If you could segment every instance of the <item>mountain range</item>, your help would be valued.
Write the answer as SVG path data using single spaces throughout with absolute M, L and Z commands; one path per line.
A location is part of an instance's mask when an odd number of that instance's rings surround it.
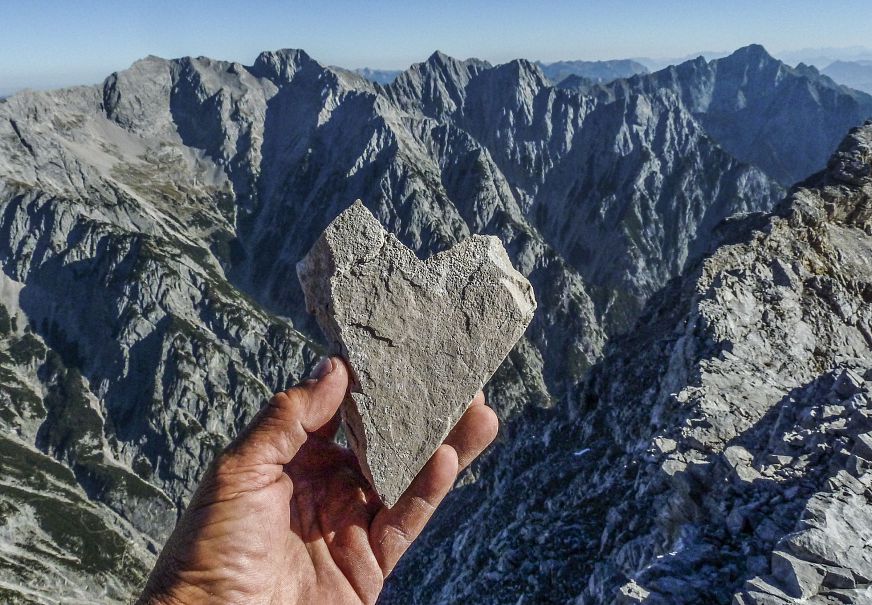
M 814 594 L 867 587 L 861 483 L 869 477 L 862 442 L 869 362 L 869 128 L 854 132 L 827 165 L 848 130 L 872 116 L 872 99 L 808 68 L 789 68 L 755 45 L 715 61 L 694 60 L 666 70 L 605 82 L 555 86 L 540 65 L 522 59 L 499 65 L 436 53 L 383 85 L 353 71 L 323 66 L 300 49 L 263 52 L 251 66 L 205 58 L 146 58 L 95 86 L 19 93 L 0 101 L 0 446 L 3 483 L 0 487 L 0 596 L 14 602 L 125 602 L 136 591 L 206 464 L 272 393 L 299 380 L 323 351 L 318 331 L 305 309 L 293 268 L 328 222 L 357 198 L 421 258 L 476 233 L 496 235 L 533 285 L 540 307 L 528 331 L 486 390 L 505 427 L 496 449 L 466 473 L 422 540 L 399 567 L 384 596 L 384 602 L 640 602 L 691 602 L 702 595 L 716 602 L 778 602 L 753 595 L 791 591 L 790 569 L 824 569 Z M 782 541 L 789 526 L 833 505 L 854 524 L 804 554 Z M 841 546 L 853 548 L 858 560 L 814 559 Z M 807 428 L 810 409 L 834 420 Z M 773 526 L 764 539 L 754 533 L 764 517 Z M 774 511 L 777 496 L 792 503 Z
M 537 64 L 545 75 L 554 83 L 558 83 L 571 76 L 576 76 L 597 83 L 607 83 L 622 78 L 627 78 L 637 74 L 645 74 L 649 71 L 646 66 L 634 60 L 626 59 L 622 60 L 588 61 L 577 60 L 547 63 L 537 62 Z
M 822 72 L 825 75 L 840 83 L 868 93 L 872 94 L 872 60 L 863 60 L 861 61 L 836 61 L 828 65 Z
M 512 423 L 515 430 L 477 469 L 477 480 L 461 486 L 445 508 L 437 512 L 436 526 L 412 552 L 390 584 L 384 603 L 504 603 L 791 604 L 868 603 L 872 593 L 872 308 L 869 303 L 872 245 L 872 123 L 850 134 L 824 171 L 793 189 L 773 212 L 732 218 L 718 227 L 719 248 L 651 298 L 632 332 L 611 339 L 603 356 L 569 397 L 548 411 L 529 408 Z
M 760 167 L 785 186 L 801 180 L 824 165 L 842 135 L 872 113 L 872 96 L 838 85 L 812 67 L 802 65 L 792 68 L 772 58 L 761 45 L 750 45 L 725 58 L 707 62 L 701 58 L 645 76 L 616 81 L 592 93 L 610 99 L 635 94 L 671 90 L 717 142 L 734 157 Z M 832 148 L 815 150 L 814 140 L 832 140 Z
M 851 62 L 872 60 L 872 48 L 861 46 L 849 46 L 845 47 L 807 48 L 791 51 L 785 51 L 777 53 L 777 57 L 783 61 L 792 65 L 802 63 L 815 66 L 822 69 L 834 62 L 839 61 Z
M 574 60 L 545 63 L 537 60 L 536 64 L 546 77 L 554 83 L 558 83 L 570 76 L 576 76 L 594 83 L 603 83 L 610 82 L 616 79 L 628 77 L 638 73 L 648 73 L 648 69 L 642 64 L 635 60 L 616 60 L 592 61 Z M 375 83 L 383 85 L 390 85 L 403 71 L 397 70 L 389 70 L 366 68 L 357 68 L 354 72 Z

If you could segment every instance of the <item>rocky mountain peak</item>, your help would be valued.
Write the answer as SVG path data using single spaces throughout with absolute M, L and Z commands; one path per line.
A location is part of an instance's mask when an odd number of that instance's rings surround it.
M 818 424 L 817 398 L 841 375 L 837 364 L 867 356 L 869 248 L 867 242 L 870 126 L 852 133 L 820 178 L 793 191 L 785 213 L 767 214 L 783 191 L 771 177 L 819 171 L 843 134 L 867 117 L 861 97 L 783 68 L 782 79 L 746 79 L 744 67 L 731 70 L 702 61 L 577 92 L 551 87 L 537 67 L 522 59 L 498 66 L 436 53 L 383 87 L 339 68 L 326 68 L 300 50 L 264 52 L 252 67 L 204 58 L 142 60 L 96 86 L 16 95 L 0 104 L 0 474 L 19 487 L 0 489 L 0 545 L 4 587 L 38 602 L 127 602 L 206 465 L 273 392 L 300 380 L 320 350 L 316 328 L 308 321 L 293 268 L 326 225 L 356 199 L 422 259 L 479 234 L 498 237 L 520 272 L 533 284 L 540 307 L 526 333 L 488 387 L 488 400 L 504 420 L 504 444 L 453 492 L 426 540 L 390 582 L 411 592 L 388 602 L 517 602 L 519 593 L 538 601 L 600 603 L 633 578 L 651 592 L 734 584 L 746 573 L 746 550 L 759 559 L 794 519 L 781 513 L 771 524 L 747 507 L 789 489 L 782 455 L 796 457 L 796 474 L 814 468 L 807 492 L 828 478 L 814 457 L 849 449 L 854 424 Z M 755 421 L 768 432 L 793 388 L 803 403 L 783 416 L 791 425 L 786 454 L 743 432 Z M 741 438 L 741 447 L 766 462 L 774 455 L 780 470 L 757 485 L 761 497 L 719 490 L 750 477 L 769 471 L 725 443 Z M 825 404 L 852 422 L 861 422 L 863 397 Z M 56 520 L 79 513 L 87 522 L 87 540 Z M 722 548 L 737 571 L 716 565 Z
M 481 73 L 470 84 L 467 91 L 472 105 L 464 111 L 479 112 L 481 106 L 490 107 L 490 112 L 498 104 L 502 104 L 506 110 L 528 121 L 533 119 L 533 100 L 539 92 L 546 88 L 550 88 L 551 84 L 538 65 L 523 59 L 518 59 L 496 66 Z
M 757 44 L 750 44 L 736 50 L 727 57 L 725 59 L 731 58 L 735 61 L 747 61 L 751 60 L 762 61 L 777 61 L 766 49 L 763 45 Z M 722 61 L 723 59 L 717 59 L 717 61 Z
M 437 68 L 443 67 L 453 63 L 459 63 L 459 61 L 437 49 L 424 61 L 424 64 Z
M 784 186 L 797 182 L 820 170 L 848 130 L 872 116 L 872 96 L 837 85 L 829 78 L 809 69 L 792 68 L 774 58 L 760 45 L 749 45 L 724 58 L 707 62 L 700 58 L 650 74 L 617 81 L 591 89 L 591 94 L 606 99 L 637 93 L 655 94 L 671 90 L 703 126 L 710 137 L 737 159 L 762 169 Z M 774 148 L 759 144 L 764 140 L 786 142 Z M 813 143 L 825 139 L 826 145 Z
M 437 49 L 422 63 L 416 64 L 417 65 L 425 66 L 431 69 L 455 71 L 459 71 L 463 69 L 470 69 L 477 72 L 492 66 L 489 62 L 476 58 L 458 59 L 447 54 Z
M 281 49 L 274 51 L 266 51 L 259 54 L 251 68 L 251 72 L 258 77 L 266 77 L 277 82 L 289 82 L 299 70 L 306 66 L 321 66 L 304 51 L 299 49 Z
M 415 64 L 397 76 L 393 83 L 387 87 L 388 95 L 397 101 L 400 106 L 408 110 L 418 110 L 429 116 L 440 116 L 452 113 L 463 104 L 465 96 L 465 88 L 472 78 L 491 67 L 489 63 L 476 59 L 458 60 L 437 50 L 424 62 Z
M 872 120 L 868 120 L 864 125 L 853 130 L 840 146 L 828 164 L 828 172 L 835 180 L 861 188 L 869 184 L 872 179 Z
M 150 63 L 166 63 L 169 61 L 161 56 L 150 54 L 145 57 L 141 59 L 136 60 L 131 66 L 132 67 L 138 64 L 143 63 L 147 64 Z
M 779 76 L 779 71 L 791 69 L 777 59 L 771 56 L 762 45 L 753 44 L 737 50 L 728 56 L 723 58 L 713 60 L 709 64 L 716 72 L 724 74 L 723 79 L 742 78 L 746 80 L 737 87 L 744 89 L 760 90 L 764 88 L 764 83 L 774 82 Z
M 794 69 L 798 72 L 811 78 L 820 77 L 822 73 L 814 65 L 806 64 L 801 62 L 796 65 Z
M 170 69 L 173 61 L 154 55 L 148 55 L 147 57 L 134 61 L 128 68 L 112 73 L 107 79 L 112 79 L 116 80 L 126 78 L 142 78 L 144 79 L 157 77 L 157 75 Z
M 496 70 L 506 73 L 511 74 L 515 83 L 528 83 L 537 88 L 548 86 L 550 82 L 543 72 L 541 66 L 535 63 L 525 59 L 516 59 L 497 67 Z

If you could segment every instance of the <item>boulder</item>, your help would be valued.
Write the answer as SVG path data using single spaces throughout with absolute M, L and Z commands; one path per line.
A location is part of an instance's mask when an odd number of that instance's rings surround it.
M 845 369 L 838 376 L 834 385 L 834 389 L 837 394 L 843 398 L 847 398 L 859 392 L 863 389 L 864 383 L 863 379 L 850 369 Z
M 772 572 L 774 577 L 781 581 L 783 590 L 791 597 L 805 599 L 814 595 L 820 591 L 826 572 L 823 567 L 803 560 L 782 551 L 775 551 L 772 555 Z

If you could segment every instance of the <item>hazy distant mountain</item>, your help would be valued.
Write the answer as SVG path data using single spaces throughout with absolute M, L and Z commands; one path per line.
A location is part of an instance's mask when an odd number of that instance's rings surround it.
M 697 59 L 698 57 L 702 57 L 708 61 L 714 60 L 728 56 L 731 53 L 720 51 L 700 51 L 677 57 L 667 58 L 652 58 L 644 57 L 636 58 L 633 60 L 643 65 L 650 71 L 658 71 L 671 66 L 676 65 Z
M 595 81 L 576 75 L 570 75 L 555 84 L 555 87 L 563 89 L 575 91 L 587 96 L 599 83 Z
M 809 498 L 823 499 L 803 520 L 830 519 L 829 504 L 860 522 L 793 555 L 818 566 L 819 552 L 854 552 L 859 564 L 833 556 L 819 584 L 846 582 L 845 564 L 859 569 L 853 585 L 864 587 L 867 502 L 827 499 L 869 467 L 850 458 L 865 400 L 822 395 L 835 368 L 867 358 L 869 329 L 865 135 L 852 137 L 826 173 L 845 186 L 793 196 L 783 219 L 764 215 L 782 197 L 781 172 L 826 166 L 834 127 L 859 117 L 866 98 L 810 71 L 790 69 L 753 47 L 718 62 L 695 61 L 666 71 L 593 86 L 591 94 L 554 86 L 538 65 L 522 59 L 499 65 L 435 53 L 382 86 L 346 69 L 325 67 L 301 50 L 264 51 L 251 66 L 199 57 L 171 60 L 149 57 L 93 86 L 17 94 L 0 101 L 0 537 L 1 595 L 12 602 L 128 602 L 208 462 L 270 394 L 300 379 L 319 353 L 320 334 L 305 310 L 293 267 L 327 223 L 357 198 L 422 258 L 478 232 L 498 236 L 535 289 L 540 308 L 530 328 L 488 387 L 488 398 L 504 422 L 501 445 L 466 476 L 417 548 L 395 572 L 384 601 L 401 603 L 602 602 L 619 599 L 619 591 L 647 591 L 670 603 L 725 602 L 747 580 L 786 584 L 785 563 L 771 579 L 768 564 Z M 809 433 L 803 419 L 841 415 Z M 754 432 L 782 430 L 786 445 Z M 792 503 L 785 513 L 771 510 L 776 498 Z M 711 549 L 727 549 L 721 564 Z
M 860 46 L 838 48 L 834 47 L 816 48 L 808 48 L 792 51 L 786 51 L 775 53 L 778 58 L 791 65 L 802 63 L 813 65 L 819 69 L 823 69 L 835 61 L 864 61 L 872 60 L 872 48 Z
M 825 68 L 822 73 L 839 83 L 872 94 L 872 60 L 865 61 L 838 61 L 834 62 Z
M 624 60 L 590 61 L 562 61 L 550 63 L 536 63 L 550 81 L 556 84 L 571 76 L 577 76 L 598 83 L 605 83 L 620 78 L 626 78 L 636 74 L 648 73 L 648 68 L 636 61 L 626 59 Z
M 360 68 L 353 70 L 358 74 L 371 81 L 379 84 L 386 85 L 392 83 L 401 72 L 400 70 L 387 70 L 364 68 Z

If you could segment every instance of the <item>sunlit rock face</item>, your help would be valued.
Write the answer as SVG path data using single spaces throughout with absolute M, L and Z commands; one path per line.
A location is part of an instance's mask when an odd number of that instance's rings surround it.
M 626 475 L 598 483 L 584 444 L 600 429 L 616 440 L 598 455 L 614 456 L 656 434 L 624 435 L 643 426 L 690 431 L 657 393 L 662 378 L 674 394 L 708 376 L 683 329 L 700 321 L 700 346 L 714 346 L 745 321 L 783 321 L 753 287 L 688 307 L 695 286 L 673 301 L 666 293 L 696 277 L 700 261 L 726 239 L 734 243 L 778 220 L 762 217 L 782 195 L 783 173 L 729 145 L 722 132 L 745 132 L 747 111 L 725 112 L 718 127 L 674 86 L 625 82 L 622 94 L 555 88 L 536 65 L 522 60 L 498 66 L 436 54 L 384 86 L 340 68 L 326 68 L 300 50 L 263 52 L 251 66 L 202 58 L 143 59 L 99 85 L 16 95 L 0 100 L 0 446 L 3 597 L 49 603 L 60 599 L 124 603 L 136 590 L 206 465 L 273 392 L 297 382 L 322 349 L 318 329 L 307 314 L 294 268 L 325 226 L 356 198 L 422 259 L 478 234 L 499 237 L 514 266 L 532 283 L 539 306 L 529 328 L 492 380 L 487 395 L 505 423 L 500 446 L 467 474 L 424 540 L 395 575 L 386 600 L 433 602 L 480 588 L 481 600 L 514 603 L 527 587 L 542 595 L 612 594 L 655 553 L 646 543 L 619 548 L 626 511 L 646 500 L 634 493 L 608 503 L 591 493 L 579 497 L 572 484 L 629 486 L 641 453 L 608 468 Z M 845 337 L 829 348 L 809 344 L 823 328 L 803 314 L 808 330 L 790 323 L 729 338 L 749 348 L 762 339 L 799 353 L 811 348 L 817 374 L 836 370 L 842 358 L 863 356 L 862 341 Z M 710 414 L 726 405 L 737 431 L 787 385 L 759 386 L 780 366 L 754 366 L 755 357 L 741 353 L 748 373 L 719 379 L 739 390 L 727 401 L 670 403 Z M 835 298 L 826 321 L 858 321 L 864 310 L 835 267 L 803 269 L 819 280 L 801 290 Z M 759 128 L 756 137 L 769 150 L 799 149 L 813 158 L 827 157 L 835 143 L 827 132 Z M 860 263 L 860 228 L 823 218 L 814 237 Z M 692 437 L 672 436 L 679 465 L 719 450 L 701 445 L 731 433 L 701 423 Z M 640 513 L 637 531 L 688 531 L 682 520 L 663 521 L 664 507 Z M 709 289 L 765 271 L 752 259 L 706 284 Z M 813 115 L 835 120 L 846 102 L 836 90 L 833 104 L 821 102 Z M 781 282 L 808 281 L 786 251 Z M 841 172 L 859 180 L 864 156 L 850 153 Z M 587 534 L 598 524 L 597 536 L 611 546 L 587 550 Z M 648 414 L 653 420 L 614 422 L 609 414 Z M 763 243 L 747 245 L 731 250 L 763 255 Z M 704 329 L 720 313 L 737 316 Z M 785 318 L 799 313 L 785 301 Z M 737 212 L 752 215 L 722 223 Z M 668 81 L 685 81 L 680 69 Z
M 563 405 L 543 413 L 530 410 L 516 422 L 512 440 L 503 441 L 478 469 L 479 481 L 460 488 L 437 519 L 437 526 L 401 565 L 383 601 L 387 603 L 516 602 L 520 594 L 531 602 L 612 603 L 867 603 L 872 573 L 872 304 L 872 126 L 871 122 L 845 139 L 827 169 L 795 188 L 773 213 L 728 220 L 718 231 L 722 246 L 650 299 L 634 331 L 611 339 L 602 358 Z

